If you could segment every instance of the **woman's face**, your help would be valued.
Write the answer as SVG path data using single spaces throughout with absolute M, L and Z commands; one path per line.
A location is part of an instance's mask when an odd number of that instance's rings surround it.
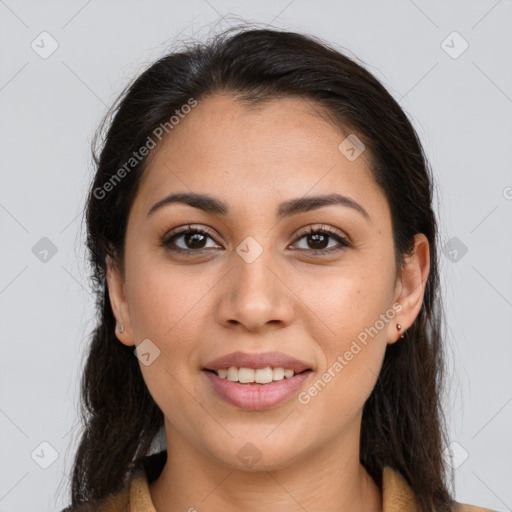
M 230 467 L 276 469 L 328 450 L 357 450 L 362 408 L 377 380 L 387 343 L 398 341 L 397 322 L 408 328 L 419 310 L 425 275 L 412 263 L 412 271 L 399 277 L 395 265 L 390 212 L 386 199 L 369 172 L 367 152 L 350 151 L 345 134 L 321 117 L 312 104 L 300 99 L 275 100 L 252 108 L 227 96 L 218 95 L 199 102 L 152 155 L 128 218 L 123 278 L 112 266 L 108 275 L 112 303 L 117 318 L 126 329 L 117 335 L 125 345 L 139 345 L 140 367 L 149 390 L 165 417 L 167 441 Z M 224 207 L 201 208 L 207 201 L 196 201 L 196 207 L 168 199 L 177 193 L 206 195 Z M 294 358 L 306 364 L 292 377 L 284 377 L 281 369 L 293 370 L 293 362 L 278 358 Z M 259 382 L 234 382 L 237 372 L 231 369 L 227 379 L 222 372 L 230 366 L 250 369 L 238 372 L 241 381 L 256 377 Z M 338 202 L 310 201 L 335 194 L 343 198 Z M 423 246 L 423 261 L 428 260 L 428 249 Z M 190 234 L 177 233 L 191 225 Z M 197 227 L 208 234 L 193 233 Z M 220 376 L 210 370 L 221 368 Z

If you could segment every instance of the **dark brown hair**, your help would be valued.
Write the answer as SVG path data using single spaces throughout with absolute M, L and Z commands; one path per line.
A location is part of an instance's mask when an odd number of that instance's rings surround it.
M 107 116 L 110 122 L 99 153 L 93 149 L 96 172 L 86 207 L 87 240 L 98 307 L 97 324 L 93 333 L 81 383 L 82 416 L 85 426 L 75 458 L 72 479 L 72 504 L 99 499 L 122 488 L 135 464 L 148 454 L 156 435 L 163 425 L 163 415 L 148 391 L 132 348 L 121 344 L 114 334 L 115 323 L 105 278 L 107 254 L 111 256 L 122 266 L 123 250 L 128 214 L 149 159 L 145 157 L 128 169 L 126 164 L 137 150 L 145 145 L 156 129 L 192 98 L 198 101 L 219 92 L 227 93 L 237 100 L 257 103 L 281 97 L 293 96 L 313 101 L 334 120 L 341 129 L 355 134 L 366 145 L 374 178 L 385 194 L 391 210 L 394 244 L 398 268 L 411 250 L 414 234 L 424 233 L 430 244 L 430 271 L 420 312 L 404 338 L 387 347 L 381 372 L 363 411 L 360 453 L 361 462 L 380 486 L 383 467 L 388 465 L 401 472 L 417 496 L 421 512 L 450 511 L 454 503 L 447 488 L 447 469 L 443 462 L 442 451 L 446 441 L 445 424 L 441 404 L 444 369 L 442 338 L 443 320 L 439 290 L 437 225 L 433 207 L 433 186 L 430 168 L 416 132 L 403 110 L 381 83 L 360 64 L 337 49 L 314 37 L 287 31 L 241 26 L 214 36 L 206 43 L 190 43 L 153 63 L 126 89 Z M 115 179 L 123 165 L 122 180 Z

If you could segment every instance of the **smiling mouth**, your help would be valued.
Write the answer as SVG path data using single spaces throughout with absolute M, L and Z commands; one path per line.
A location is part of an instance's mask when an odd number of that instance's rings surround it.
M 294 370 L 281 367 L 270 367 L 254 369 L 252 368 L 241 367 L 241 368 L 232 366 L 228 368 L 222 368 L 215 370 L 205 369 L 205 371 L 215 374 L 221 379 L 225 379 L 234 383 L 253 385 L 263 385 L 284 380 L 293 378 L 294 376 L 310 372 L 311 372 L 310 368 L 301 372 L 295 372 Z

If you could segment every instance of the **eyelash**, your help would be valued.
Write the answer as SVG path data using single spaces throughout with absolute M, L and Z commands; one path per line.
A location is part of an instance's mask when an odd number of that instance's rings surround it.
M 323 255 L 337 252 L 351 246 L 347 239 L 343 237 L 330 227 L 322 225 L 322 227 L 315 229 L 311 226 L 307 232 L 300 234 L 294 243 L 295 243 L 305 237 L 320 234 L 328 235 L 339 243 L 341 247 L 334 249 L 297 249 L 303 251 L 312 252 L 318 255 Z M 211 233 L 203 228 L 199 227 L 194 227 L 188 225 L 164 237 L 160 245 L 171 251 L 185 253 L 189 253 L 194 252 L 199 253 L 210 250 L 208 249 L 185 249 L 172 247 L 174 238 L 188 234 L 201 234 L 210 237 L 215 241 Z

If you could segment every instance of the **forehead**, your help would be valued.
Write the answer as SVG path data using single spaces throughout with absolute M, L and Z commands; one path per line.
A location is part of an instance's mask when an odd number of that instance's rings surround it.
M 201 101 L 179 122 L 151 155 L 140 186 L 136 203 L 146 210 L 164 195 L 172 191 L 206 193 L 225 198 L 228 203 L 259 203 L 263 208 L 268 204 L 298 197 L 336 192 L 352 196 L 359 202 L 369 204 L 368 210 L 374 209 L 377 215 L 387 214 L 387 204 L 370 171 L 370 156 L 366 150 L 355 160 L 349 160 L 338 147 L 351 133 L 335 125 L 326 117 L 322 107 L 310 101 L 294 97 L 272 100 L 256 105 L 250 105 L 227 95 L 216 95 Z

